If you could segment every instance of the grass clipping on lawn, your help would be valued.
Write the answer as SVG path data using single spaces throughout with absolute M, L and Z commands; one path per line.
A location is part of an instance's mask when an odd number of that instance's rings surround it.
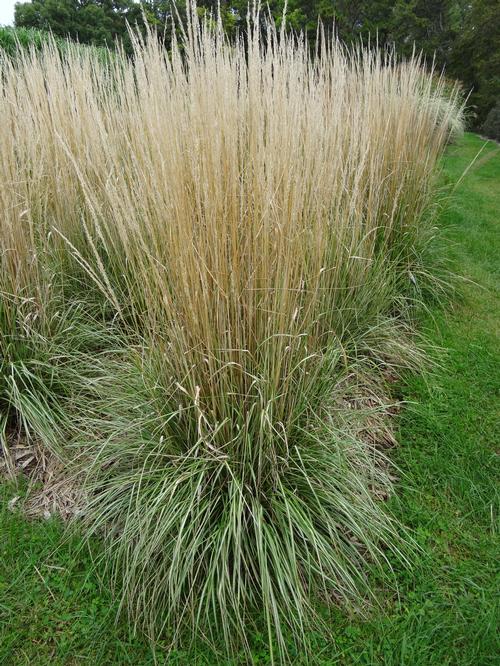
M 391 492 L 391 471 L 380 442 L 388 439 L 384 378 L 423 362 L 413 338 L 410 310 L 432 278 L 425 260 L 433 238 L 431 214 L 436 197 L 436 162 L 451 134 L 460 128 L 462 111 L 458 94 L 415 59 L 408 61 L 323 40 L 314 58 L 303 38 L 280 34 L 261 17 L 249 22 L 247 37 L 229 44 L 219 23 L 198 21 L 194 9 L 181 38 L 166 52 L 152 35 L 136 41 L 133 59 L 119 53 L 107 62 L 68 47 L 62 54 L 54 44 L 1 61 L 0 116 L 1 288 L 2 360 L 0 392 L 6 418 L 43 442 L 62 459 L 76 457 L 86 479 L 85 529 L 104 536 L 106 563 L 132 621 L 152 636 L 185 641 L 186 631 L 236 651 L 248 646 L 249 628 L 262 622 L 274 658 L 285 660 L 290 644 L 304 645 L 318 602 L 359 602 L 367 592 L 366 564 L 383 566 L 387 550 L 401 551 L 399 531 L 379 500 Z

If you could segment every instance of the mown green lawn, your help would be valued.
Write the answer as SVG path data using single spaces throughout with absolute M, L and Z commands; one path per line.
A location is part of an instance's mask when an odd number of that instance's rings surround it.
M 318 639 L 315 664 L 439 665 L 479 666 L 500 663 L 499 623 L 500 555 L 498 528 L 500 430 L 499 426 L 500 350 L 499 340 L 500 170 L 500 146 L 468 133 L 458 145 L 449 148 L 445 161 L 445 178 L 455 183 L 484 144 L 484 148 L 454 193 L 449 206 L 439 221 L 451 243 L 451 267 L 462 276 L 459 295 L 452 310 L 433 309 L 423 323 L 432 342 L 446 349 L 440 367 L 425 377 L 412 377 L 399 389 L 409 404 L 399 417 L 400 445 L 394 454 L 403 474 L 397 497 L 391 500 L 392 508 L 412 530 L 421 552 L 412 570 L 396 570 L 399 592 L 381 590 L 382 607 L 363 620 L 333 613 L 331 641 L 325 643 Z M 5 483 L 0 486 L 0 665 L 141 664 L 155 664 L 155 654 L 144 640 L 130 638 L 125 626 L 114 622 L 116 607 L 110 596 L 103 592 L 87 551 L 81 550 L 77 537 L 63 538 L 63 527 L 55 520 L 31 523 L 7 508 L 8 499 L 21 491 Z M 160 647 L 156 653 L 156 663 L 180 664 L 225 664 L 207 651 L 165 654 Z M 268 664 L 268 657 L 256 637 L 255 663 Z M 297 655 L 297 663 L 308 662 Z

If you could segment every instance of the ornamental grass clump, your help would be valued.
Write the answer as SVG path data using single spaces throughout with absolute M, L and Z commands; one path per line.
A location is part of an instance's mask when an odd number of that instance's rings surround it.
M 264 627 L 273 658 L 285 659 L 291 643 L 303 645 L 319 604 L 342 601 L 356 604 L 368 594 L 367 566 L 384 566 L 388 551 L 405 557 L 400 531 L 379 500 L 391 493 L 391 469 L 383 443 L 388 441 L 386 379 L 403 369 L 419 367 L 424 358 L 414 340 L 410 306 L 432 276 L 424 258 L 431 239 L 437 161 L 451 133 L 461 126 L 459 93 L 443 88 L 417 58 L 401 63 L 394 55 L 353 49 L 322 39 L 314 56 L 303 38 L 280 32 L 260 17 L 250 17 L 245 37 L 229 43 L 219 22 L 199 21 L 194 10 L 182 36 L 165 51 L 153 34 L 136 42 L 133 59 L 121 54 L 106 61 L 48 46 L 4 67 L 1 98 L 4 127 L 12 127 L 24 147 L 5 168 L 24 170 L 27 187 L 16 192 L 39 234 L 26 240 L 33 246 L 48 241 L 63 275 L 76 275 L 103 308 L 101 350 L 77 359 L 81 386 L 65 404 L 72 421 L 71 456 L 85 473 L 89 503 L 85 513 L 86 529 L 103 537 L 110 576 L 134 625 L 172 641 L 185 640 L 186 631 L 236 651 L 247 648 L 250 627 Z

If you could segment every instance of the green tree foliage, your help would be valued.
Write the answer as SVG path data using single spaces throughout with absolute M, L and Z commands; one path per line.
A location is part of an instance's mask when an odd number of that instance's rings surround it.
M 113 46 L 117 39 L 122 40 L 126 48 L 130 48 L 130 42 L 127 30 L 127 24 L 133 26 L 137 23 L 142 23 L 142 15 L 141 6 L 132 0 L 34 0 L 30 2 L 17 3 L 15 9 L 15 27 L 23 27 L 49 30 L 55 35 L 61 37 L 69 37 L 85 44 L 92 44 L 98 46 Z
M 470 101 L 475 112 L 474 125 L 479 127 L 496 103 L 500 104 L 500 0 L 475 0 L 464 4 L 463 12 L 459 17 L 454 26 L 455 36 L 450 55 L 448 69 L 450 73 L 463 81 L 468 89 L 472 91 Z
M 286 24 L 288 29 L 305 31 L 313 45 L 316 39 L 318 19 L 322 21 L 328 32 L 335 31 L 339 38 L 348 43 L 358 40 L 377 40 L 379 44 L 394 44 L 399 53 L 409 56 L 415 47 L 439 68 L 445 67 L 449 76 L 462 80 L 466 91 L 471 91 L 472 124 L 478 127 L 483 123 L 489 111 L 500 97 L 500 0 L 288 0 L 286 7 Z M 15 17 L 16 26 L 50 30 L 57 36 L 70 37 L 84 43 L 112 46 L 117 38 L 122 40 L 126 49 L 130 49 L 130 41 L 126 24 L 144 26 L 144 19 L 168 39 L 174 15 L 185 13 L 185 0 L 179 0 L 176 5 L 173 0 L 144 0 L 140 3 L 133 0 L 32 0 L 16 4 Z M 245 32 L 248 1 L 242 0 L 198 0 L 199 13 L 216 13 L 219 4 L 223 20 L 228 33 Z M 268 0 L 269 9 L 278 25 L 282 23 L 286 0 Z

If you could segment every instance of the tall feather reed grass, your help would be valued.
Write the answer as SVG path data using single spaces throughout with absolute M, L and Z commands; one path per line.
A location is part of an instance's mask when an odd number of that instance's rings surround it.
M 324 39 L 314 56 L 302 37 L 281 33 L 257 16 L 249 22 L 247 36 L 229 44 L 219 23 L 198 21 L 194 8 L 181 39 L 165 51 L 154 36 L 135 40 L 132 60 L 120 53 L 107 60 L 52 45 L 1 60 L 0 117 L 0 200 L 2 321 L 25 322 L 25 338 L 35 332 L 51 342 L 54 318 L 75 311 L 98 329 L 100 343 L 75 343 L 74 366 L 66 343 L 64 400 L 66 448 L 84 471 L 89 498 L 85 529 L 103 537 L 110 575 L 135 626 L 172 641 L 185 640 L 186 631 L 216 643 L 220 638 L 230 652 L 249 648 L 248 631 L 262 621 L 273 659 L 286 660 L 290 642 L 304 645 L 318 605 L 340 600 L 357 605 L 368 592 L 367 567 L 384 567 L 388 550 L 405 557 L 400 530 L 377 498 L 391 493 L 391 469 L 382 445 L 386 426 L 385 378 L 424 361 L 415 342 L 410 310 L 423 284 L 433 280 L 424 255 L 433 238 L 432 213 L 436 198 L 437 161 L 451 134 L 462 126 L 459 94 L 427 72 L 418 57 L 402 63 L 393 54 L 347 48 Z M 98 310 L 77 307 L 91 296 Z M 69 322 L 61 331 L 82 330 Z

